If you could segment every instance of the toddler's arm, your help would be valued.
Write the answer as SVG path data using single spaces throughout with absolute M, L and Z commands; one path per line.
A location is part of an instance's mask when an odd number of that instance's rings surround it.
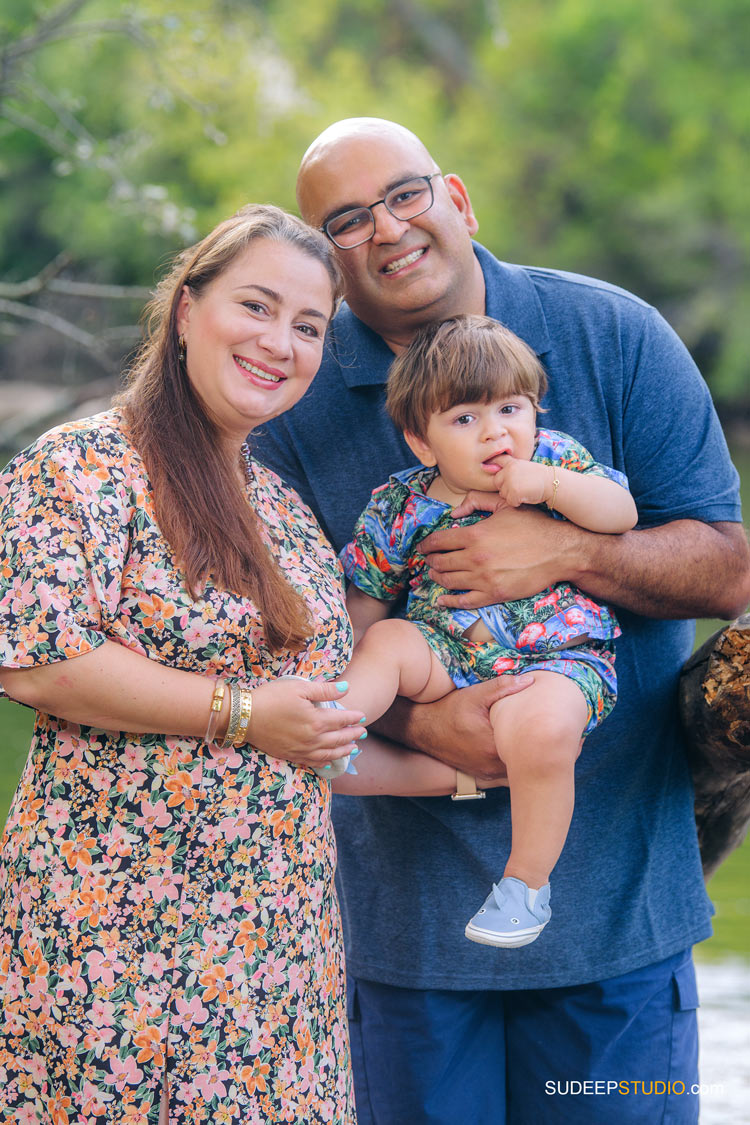
M 503 507 L 518 507 L 522 504 L 546 504 L 582 528 L 601 533 L 622 533 L 631 529 L 636 525 L 638 517 L 635 503 L 628 490 L 611 479 L 592 473 L 582 473 L 556 466 L 516 459 L 508 453 L 497 459 L 499 470 L 495 479 L 498 495 L 487 494 L 486 501 L 474 492 L 454 510 L 454 515 L 463 516 L 474 510 L 496 511 Z
M 369 626 L 389 616 L 392 607 L 392 603 L 371 596 L 365 593 L 350 583 L 346 596 L 346 602 L 353 629 L 355 646 Z

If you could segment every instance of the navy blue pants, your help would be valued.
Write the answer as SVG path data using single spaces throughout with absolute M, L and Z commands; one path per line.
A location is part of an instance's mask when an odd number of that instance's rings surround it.
M 349 1007 L 358 1125 L 605 1125 L 663 1124 L 686 1125 L 698 1122 L 698 1079 L 697 990 L 690 951 L 634 972 L 592 984 L 556 989 L 502 992 L 480 991 L 410 990 L 358 979 L 349 981 Z

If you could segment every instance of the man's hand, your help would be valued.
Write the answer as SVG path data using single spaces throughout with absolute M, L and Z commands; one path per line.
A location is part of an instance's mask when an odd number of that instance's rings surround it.
M 481 780 L 495 780 L 506 778 L 505 766 L 498 757 L 489 718 L 490 707 L 499 699 L 523 690 L 534 682 L 533 675 L 526 673 L 515 676 L 507 675 L 450 693 L 434 703 L 417 705 L 399 697 L 386 715 L 372 725 L 377 731 L 396 741 L 427 754 L 475 776 Z
M 589 534 L 572 524 L 551 519 L 546 513 L 534 508 L 504 508 L 474 525 L 437 531 L 426 537 L 420 546 L 430 568 L 430 577 L 448 590 L 462 590 L 467 592 L 439 598 L 441 604 L 463 608 L 473 608 L 535 595 L 557 582 L 571 579 L 576 570 L 575 543 L 579 537 Z
M 617 535 L 587 531 L 568 521 L 554 520 L 538 508 L 506 508 L 471 526 L 435 531 L 420 544 L 434 580 L 449 590 L 463 590 L 467 593 L 440 597 L 441 605 L 473 608 L 535 595 L 557 582 L 568 581 L 599 601 L 609 602 L 647 617 L 676 619 L 699 617 L 737 618 L 744 611 L 750 598 L 750 549 L 741 523 L 725 522 L 710 524 L 695 520 L 678 520 L 661 526 L 634 530 Z

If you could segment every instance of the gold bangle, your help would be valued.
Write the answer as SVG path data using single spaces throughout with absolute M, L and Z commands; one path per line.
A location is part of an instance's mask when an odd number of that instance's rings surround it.
M 252 692 L 247 689 L 240 689 L 240 712 L 239 725 L 234 739 L 232 745 L 236 748 L 243 745 L 247 740 L 247 730 L 252 714 L 253 699 Z
M 552 496 L 547 505 L 550 512 L 555 511 L 555 504 L 556 496 L 559 484 L 560 483 L 557 474 L 557 469 L 552 466 L 553 476 L 553 489 Z
M 226 687 L 223 679 L 218 679 L 215 686 L 210 707 L 208 726 L 206 731 L 204 740 L 207 742 L 213 741 L 213 737 L 216 729 L 223 706 Z
M 233 682 L 230 686 L 230 695 L 231 701 L 229 721 L 227 729 L 223 739 L 219 744 L 220 749 L 228 749 L 232 747 L 239 726 L 241 707 L 241 689 L 237 683 Z

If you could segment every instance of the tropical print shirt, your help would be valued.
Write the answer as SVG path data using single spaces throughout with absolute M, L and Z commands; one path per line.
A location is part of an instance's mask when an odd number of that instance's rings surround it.
M 375 598 L 391 601 L 406 595 L 406 616 L 460 637 L 476 620 L 482 620 L 497 643 L 520 652 L 539 655 L 570 646 L 584 638 L 607 641 L 621 633 L 613 612 L 568 583 L 560 583 L 535 596 L 471 610 L 446 608 L 436 601 L 446 590 L 430 578 L 426 562 L 419 549 L 422 540 L 436 530 L 476 522 L 483 517 L 479 512 L 455 521 L 450 505 L 426 495 L 438 469 L 418 467 L 393 474 L 388 482 L 374 491 L 369 504 L 357 522 L 352 540 L 340 553 L 347 577 L 358 589 Z M 598 463 L 574 438 L 553 430 L 537 429 L 534 461 L 579 472 L 604 476 L 627 488 L 625 475 Z

